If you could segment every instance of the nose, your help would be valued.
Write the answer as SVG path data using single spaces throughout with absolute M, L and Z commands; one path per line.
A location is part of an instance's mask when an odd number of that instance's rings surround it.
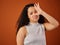
M 38 14 L 37 13 L 33 13 L 34 16 L 38 16 Z
M 38 17 L 38 15 L 36 14 L 34 14 L 33 17 Z
M 38 15 L 38 13 L 36 12 L 34 12 L 33 15 Z

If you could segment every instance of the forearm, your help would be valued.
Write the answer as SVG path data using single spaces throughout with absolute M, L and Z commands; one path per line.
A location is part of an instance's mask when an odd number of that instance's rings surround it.
M 60 25 L 59 24 L 57 20 L 48 14 L 42 10 L 41 14 L 48 20 L 48 22 L 56 26 Z

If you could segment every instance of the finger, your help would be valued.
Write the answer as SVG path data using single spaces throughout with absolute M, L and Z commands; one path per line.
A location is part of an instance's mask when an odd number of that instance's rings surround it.
M 36 7 L 36 4 L 33 5 Z
M 35 3 L 36 8 L 37 7 L 37 3 Z
M 34 7 L 37 11 L 37 8 L 34 4 Z
M 39 1 L 38 3 L 35 3 L 35 5 L 37 8 L 41 6 L 39 6 Z
M 40 7 L 39 2 L 38 3 L 38 7 Z
M 38 6 L 34 5 L 34 7 L 37 11 L 38 9 L 39 11 Z
M 39 2 L 37 4 L 39 7 Z
M 34 3 L 34 8 L 37 9 L 37 7 Z

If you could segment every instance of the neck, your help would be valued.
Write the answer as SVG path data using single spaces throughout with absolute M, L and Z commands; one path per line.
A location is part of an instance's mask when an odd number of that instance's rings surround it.
M 29 24 L 33 25 L 37 25 L 39 23 L 37 22 L 29 22 Z
M 32 22 L 31 20 L 30 23 L 38 23 L 38 21 Z

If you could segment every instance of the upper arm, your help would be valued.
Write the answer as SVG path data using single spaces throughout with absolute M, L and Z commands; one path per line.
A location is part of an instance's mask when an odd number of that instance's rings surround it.
M 52 30 L 56 28 L 57 27 L 59 27 L 49 23 L 44 23 L 44 26 L 46 30 Z
M 21 28 L 20 28 L 17 34 L 16 41 L 17 41 L 17 45 L 24 45 L 24 41 L 25 35 L 26 31 L 25 33 L 25 28 L 23 27 Z

